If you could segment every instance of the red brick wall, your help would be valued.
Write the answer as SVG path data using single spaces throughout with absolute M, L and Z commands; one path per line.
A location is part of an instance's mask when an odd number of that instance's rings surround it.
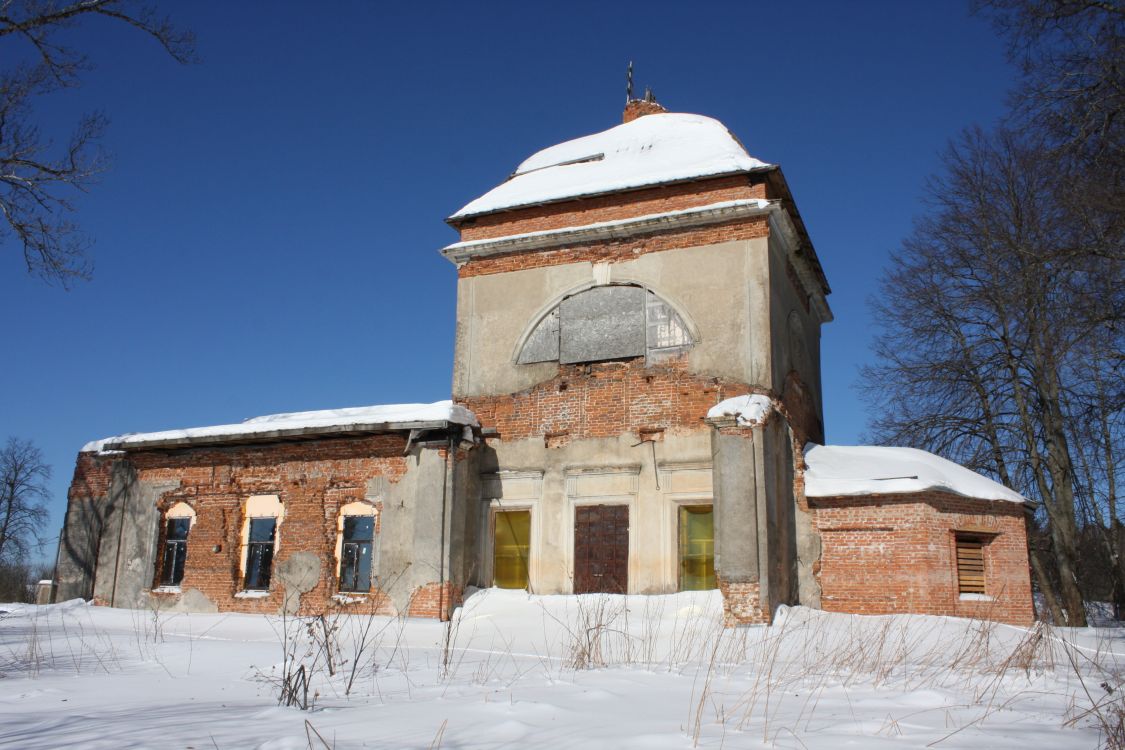
M 662 229 L 658 233 L 621 240 L 581 243 L 555 249 L 518 252 L 469 260 L 458 269 L 459 276 L 463 278 L 578 262 L 610 262 L 628 260 L 647 253 L 764 237 L 768 236 L 768 220 L 764 217 L 755 217 L 701 227 L 672 230 Z
M 650 101 L 643 99 L 630 99 L 627 103 L 623 115 L 623 123 L 628 123 L 640 117 L 652 114 L 658 114 L 668 112 L 663 106 L 654 101 Z
M 104 497 L 108 494 L 111 481 L 114 461 L 115 456 L 106 456 L 100 457 L 92 453 L 80 453 L 77 460 L 71 484 L 68 489 L 68 499 L 75 499 Z
M 188 538 L 185 571 L 181 590 L 197 589 L 224 611 L 278 612 L 284 593 L 276 578 L 279 565 L 295 552 L 312 552 L 322 561 L 321 578 L 315 588 L 301 597 L 301 611 L 317 612 L 331 606 L 345 606 L 357 611 L 392 612 L 390 601 L 376 590 L 364 600 L 347 604 L 335 601 L 338 573 L 335 552 L 338 509 L 350 502 L 367 499 L 367 480 L 379 476 L 395 483 L 406 471 L 408 458 L 404 456 L 405 438 L 402 434 L 330 438 L 301 442 L 255 446 L 197 448 L 172 451 L 148 451 L 117 455 L 79 454 L 71 497 L 104 499 L 114 461 L 129 460 L 134 466 L 139 480 L 147 482 L 178 482 L 180 487 L 164 494 L 157 503 L 161 510 L 183 500 L 198 514 Z M 260 494 L 278 494 L 284 507 L 273 565 L 274 582 L 267 598 L 235 598 L 241 587 L 241 529 L 246 498 Z M 158 571 L 153 571 L 154 586 Z
M 498 212 L 458 222 L 462 241 L 478 240 L 629 218 L 678 210 L 725 201 L 767 197 L 763 176 L 742 174 L 602 195 Z
M 1017 624 L 1029 624 L 1033 619 L 1024 512 L 1018 503 L 976 500 L 934 490 L 915 494 L 807 499 L 823 544 L 818 578 L 822 588 L 822 608 L 831 611 L 867 614 L 916 613 L 992 619 Z M 954 531 L 985 532 L 986 593 L 992 601 L 962 600 L 957 589 Z
M 461 605 L 463 592 L 460 588 L 447 581 L 445 584 L 432 583 L 418 588 L 412 593 L 407 613 L 410 616 L 436 618 L 444 621 L 449 620 L 455 607 Z
M 723 598 L 724 618 L 724 624 L 728 627 L 751 624 L 768 624 L 771 620 L 771 616 L 766 607 L 762 605 L 760 597 L 760 584 L 756 582 L 748 583 L 733 583 L 725 582 L 720 578 L 718 585 Z
M 797 371 L 791 370 L 786 377 L 783 390 L 782 403 L 798 446 L 802 446 L 810 440 L 817 443 L 824 443 L 823 430 L 810 392 Z
M 483 426 L 498 428 L 502 439 L 512 440 L 535 436 L 553 435 L 557 446 L 572 439 L 615 437 L 628 432 L 636 433 L 647 427 L 703 429 L 707 410 L 720 401 L 750 391 L 744 384 L 690 374 L 683 358 L 645 368 L 645 357 L 584 365 L 560 365 L 556 377 L 514 394 L 497 396 L 458 398 L 458 402 L 473 410 Z

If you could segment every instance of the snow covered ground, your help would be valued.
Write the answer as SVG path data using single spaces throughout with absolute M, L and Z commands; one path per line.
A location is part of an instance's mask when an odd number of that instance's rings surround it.
M 1094 748 L 1102 741 L 1098 713 L 1108 717 L 1120 703 L 1125 631 L 1118 629 L 1031 629 L 929 616 L 864 617 L 829 614 L 804 608 L 782 609 L 772 627 L 722 629 L 720 597 L 715 592 L 647 597 L 544 597 L 488 589 L 471 596 L 450 627 L 433 621 L 357 616 L 315 620 L 231 614 L 186 614 L 91 607 L 80 601 L 48 606 L 7 605 L 0 617 L 0 747 L 22 748 L 525 748 L 917 748 Z M 310 679 L 308 711 L 278 704 L 280 681 L 304 667 Z

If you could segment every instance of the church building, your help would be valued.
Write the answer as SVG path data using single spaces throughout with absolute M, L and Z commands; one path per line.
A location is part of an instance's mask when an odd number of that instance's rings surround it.
M 780 167 L 752 157 L 722 123 L 705 116 L 671 113 L 648 97 L 628 102 L 621 125 L 539 151 L 518 166 L 509 179 L 448 218 L 460 239 L 441 250 L 458 274 L 452 400 L 435 403 L 361 407 L 260 417 L 236 424 L 117 436 L 89 443 L 78 457 L 58 559 L 56 599 L 86 597 L 108 605 L 206 611 L 315 612 L 333 608 L 445 618 L 475 588 L 497 586 L 544 594 L 622 593 L 643 594 L 719 588 L 729 624 L 766 623 L 782 603 L 864 614 L 925 612 L 1028 624 L 1033 618 L 1023 497 L 988 479 L 924 451 L 902 448 L 825 446 L 820 361 L 821 326 L 831 321 L 828 282 Z

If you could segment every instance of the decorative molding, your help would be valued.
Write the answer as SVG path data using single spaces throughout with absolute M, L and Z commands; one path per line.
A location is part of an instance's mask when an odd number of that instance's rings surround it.
M 769 216 L 769 223 L 771 234 L 777 237 L 784 245 L 786 256 L 794 267 L 797 276 L 813 307 L 823 323 L 831 322 L 834 318 L 822 288 L 806 256 L 798 252 L 800 245 L 799 235 L 789 213 L 779 206 L 777 210 L 772 211 Z
M 755 217 L 784 211 L 779 202 L 760 199 L 745 199 L 723 202 L 687 209 L 572 227 L 454 243 L 439 251 L 448 259 L 459 266 L 469 260 L 520 251 L 542 250 L 559 246 L 601 241 L 625 239 L 642 234 L 705 226 L 737 219 Z
M 537 501 L 542 495 L 542 487 L 544 474 L 543 470 L 517 471 L 504 470 L 496 473 L 484 473 L 480 474 L 481 490 L 481 500 L 489 502 L 501 500 L 505 500 L 509 503 L 525 503 Z M 526 491 L 519 492 L 520 488 Z

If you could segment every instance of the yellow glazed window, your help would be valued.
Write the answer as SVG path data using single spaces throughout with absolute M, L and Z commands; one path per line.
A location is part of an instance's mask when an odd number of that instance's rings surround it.
M 493 559 L 494 585 L 499 588 L 514 589 L 526 589 L 528 585 L 528 558 L 530 534 L 530 510 L 518 510 L 516 511 L 499 511 L 494 514 L 494 555 Z
M 686 591 L 715 589 L 716 585 L 714 562 L 714 538 L 713 511 L 711 506 L 684 506 L 679 508 L 679 568 L 680 590 Z

